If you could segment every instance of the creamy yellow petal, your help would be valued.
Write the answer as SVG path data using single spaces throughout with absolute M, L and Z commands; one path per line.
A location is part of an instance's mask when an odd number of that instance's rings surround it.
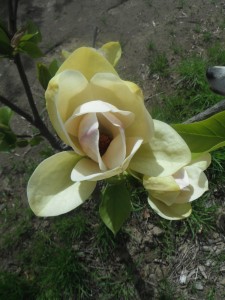
M 105 56 L 108 61 L 114 66 L 117 64 L 121 56 L 122 52 L 121 46 L 120 46 L 119 42 L 109 42 L 105 44 L 98 50 L 99 52 Z
M 127 143 L 126 147 L 127 151 L 127 156 L 123 163 L 119 166 L 111 170 L 104 171 L 100 170 L 98 164 L 87 158 L 84 158 L 79 161 L 75 166 L 73 170 L 71 175 L 71 179 L 74 181 L 79 181 L 90 180 L 94 181 L 106 179 L 119 174 L 123 172 L 127 169 L 131 159 L 140 146 L 142 142 L 142 140 L 137 138 L 130 138 L 126 141 Z
M 150 143 L 142 145 L 133 158 L 130 165 L 130 168 L 139 173 L 149 176 L 158 177 L 169 176 L 173 174 L 181 168 L 188 164 L 191 160 L 191 153 L 187 145 L 181 137 L 172 127 L 165 123 L 154 119 L 154 125 L 155 131 L 154 136 L 150 142 Z
M 43 161 L 36 169 L 29 180 L 27 190 L 27 195 L 30 207 L 36 215 L 45 217 L 48 216 L 56 216 L 70 211 L 84 202 L 92 193 L 95 187 L 95 182 L 73 182 L 70 178 L 73 167 L 79 161 L 81 157 L 72 152 L 62 152 L 54 155 Z
M 93 48 L 83 47 L 81 47 L 74 51 L 64 62 L 60 67 L 57 72 L 57 74 L 58 74 L 66 70 L 72 70 L 79 71 L 85 76 L 87 80 L 89 80 L 97 73 L 103 72 L 110 73 L 115 74 L 113 75 L 119 76 L 118 75 L 114 68 L 111 64 L 103 55 Z
M 197 158 L 193 159 L 192 160 L 190 164 L 190 165 L 195 166 L 199 168 L 203 171 L 207 169 L 211 162 L 211 155 L 208 153 L 204 153 L 200 155 Z
M 65 129 L 64 123 L 71 115 L 75 108 L 91 97 L 91 94 L 88 83 L 84 76 L 81 73 L 73 71 L 66 71 L 54 77 L 50 81 L 47 89 L 45 94 L 46 100 L 46 104 L 49 116 L 53 126 L 60 138 L 67 144 L 74 146 L 70 138 Z M 78 149 L 77 153 L 82 154 Z
M 208 181 L 206 176 L 202 170 L 194 165 L 189 166 L 185 167 L 185 169 L 188 175 L 190 183 L 190 185 L 192 188 L 192 193 L 189 197 L 189 202 L 194 200 L 202 196 L 208 189 Z
M 181 192 L 182 191 L 167 191 L 153 190 L 149 190 L 149 198 L 152 198 L 163 203 L 167 206 L 170 206 L 177 202 L 177 198 Z M 187 202 L 189 201 L 184 201 Z
M 180 187 L 179 186 L 176 182 L 174 178 L 172 176 L 162 177 L 154 177 L 144 176 L 143 179 L 143 183 L 144 187 L 148 190 L 152 190 L 169 191 L 180 191 Z
M 162 202 L 158 200 L 154 199 L 150 194 L 149 197 L 148 202 L 151 207 L 157 214 L 165 219 L 172 220 L 178 220 L 186 218 L 191 214 L 192 210 L 190 203 L 178 204 L 174 204 L 170 206 L 168 206 Z
M 144 142 L 150 141 L 153 135 L 154 127 L 152 119 L 150 115 L 145 107 L 143 97 L 131 90 L 127 84 L 115 75 L 107 73 L 99 73 L 94 76 L 91 80 L 92 89 L 94 97 L 100 99 L 109 103 L 115 106 L 120 110 L 130 111 L 135 114 L 135 119 L 133 123 L 126 129 L 126 136 L 130 137 L 133 136 L 137 136 L 143 138 Z
M 124 133 L 123 129 L 121 129 L 119 134 L 112 140 L 106 152 L 103 156 L 102 158 L 105 164 L 108 168 L 109 169 L 113 169 L 117 167 L 118 166 L 122 165 L 126 157 L 126 142 Z

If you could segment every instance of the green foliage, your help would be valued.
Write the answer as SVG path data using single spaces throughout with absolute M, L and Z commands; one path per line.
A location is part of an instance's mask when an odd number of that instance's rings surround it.
M 24 53 L 31 57 L 32 58 L 38 58 L 44 55 L 38 46 L 38 44 L 42 39 L 41 34 L 38 28 L 33 22 L 29 21 L 25 27 L 25 28 L 20 29 L 14 36 L 11 42 L 14 48 L 14 53 L 21 52 L 19 53 Z
M 40 83 L 44 90 L 46 90 L 49 82 L 52 77 L 54 76 L 57 71 L 59 67 L 59 63 L 57 60 L 53 60 L 50 64 L 51 65 L 47 66 L 46 65 L 41 63 L 37 63 L 37 67 L 38 79 Z
M 102 193 L 102 200 L 99 209 L 99 211 L 101 218 L 107 227 L 115 234 L 118 232 L 122 225 L 129 216 L 131 211 L 131 197 L 126 185 L 125 181 L 116 181 L 113 183 L 109 183 L 104 189 Z
M 220 112 L 207 119 L 202 121 L 189 124 L 176 124 L 172 127 L 181 135 L 188 145 L 191 151 L 195 153 L 207 152 L 212 151 L 225 146 L 225 112 Z
M 2 272 L 4 271 L 0 272 L 0 299 L 5 300 L 3 299 L 12 300 L 34 299 L 34 296 L 36 292 L 36 288 L 33 281 L 23 278 L 17 274 L 10 273 L 8 272 Z
M 12 53 L 13 49 L 11 46 L 9 36 L 8 38 L 7 30 L 3 24 L 1 22 L 0 25 L 0 57 L 8 57 L 8 58 L 12 57 Z
M 0 151 L 3 152 L 9 152 L 16 147 L 16 136 L 12 131 L 10 125 L 10 120 L 13 114 L 13 113 L 10 108 L 6 107 L 1 107 L 0 110 Z
M 169 68 L 168 60 L 165 54 L 166 53 L 156 53 L 156 54 L 152 56 L 152 59 L 150 65 L 150 74 L 155 74 L 160 75 L 164 77 L 168 76 L 169 72 Z

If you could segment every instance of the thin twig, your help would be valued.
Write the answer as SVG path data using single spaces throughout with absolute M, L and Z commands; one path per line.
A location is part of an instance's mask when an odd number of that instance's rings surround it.
M 202 112 L 183 122 L 185 124 L 191 123 L 199 121 L 201 121 L 208 118 L 213 115 L 222 111 L 225 111 L 225 100 L 223 100 Z
M 13 111 L 20 115 L 24 118 L 31 124 L 34 126 L 35 126 L 35 123 L 31 115 L 30 115 L 24 111 L 19 107 L 13 103 L 11 101 L 0 95 L 0 102 L 12 109 Z
M 93 40 L 92 47 L 95 48 L 96 46 L 97 37 L 99 32 L 99 29 L 96 25 L 93 36 Z

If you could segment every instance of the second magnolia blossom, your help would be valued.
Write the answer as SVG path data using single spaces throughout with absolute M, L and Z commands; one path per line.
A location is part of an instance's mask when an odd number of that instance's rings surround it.
M 208 167 L 211 161 L 210 154 L 206 153 L 199 156 L 193 160 L 190 150 L 184 141 L 173 128 L 166 124 L 159 121 L 154 120 L 155 130 L 155 134 L 150 143 L 142 146 L 135 155 L 131 163 L 130 168 L 143 175 L 143 184 L 148 193 L 148 202 L 154 211 L 164 218 L 171 220 L 176 220 L 188 217 L 192 212 L 191 202 L 199 198 L 204 192 L 208 190 L 208 181 L 203 171 Z

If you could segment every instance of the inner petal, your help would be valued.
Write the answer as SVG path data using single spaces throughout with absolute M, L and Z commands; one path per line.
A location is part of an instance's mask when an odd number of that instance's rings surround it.
M 187 173 L 183 167 L 182 169 L 181 169 L 174 174 L 173 175 L 174 178 L 176 182 L 179 186 L 181 190 L 183 190 L 190 185 L 190 181 Z
M 99 125 L 97 117 L 95 113 L 91 113 L 93 114 L 86 114 L 82 119 L 79 125 L 78 136 L 80 144 L 83 150 L 86 154 L 89 157 L 95 161 L 98 162 L 99 154 L 99 144 L 98 146 L 99 138 Z

